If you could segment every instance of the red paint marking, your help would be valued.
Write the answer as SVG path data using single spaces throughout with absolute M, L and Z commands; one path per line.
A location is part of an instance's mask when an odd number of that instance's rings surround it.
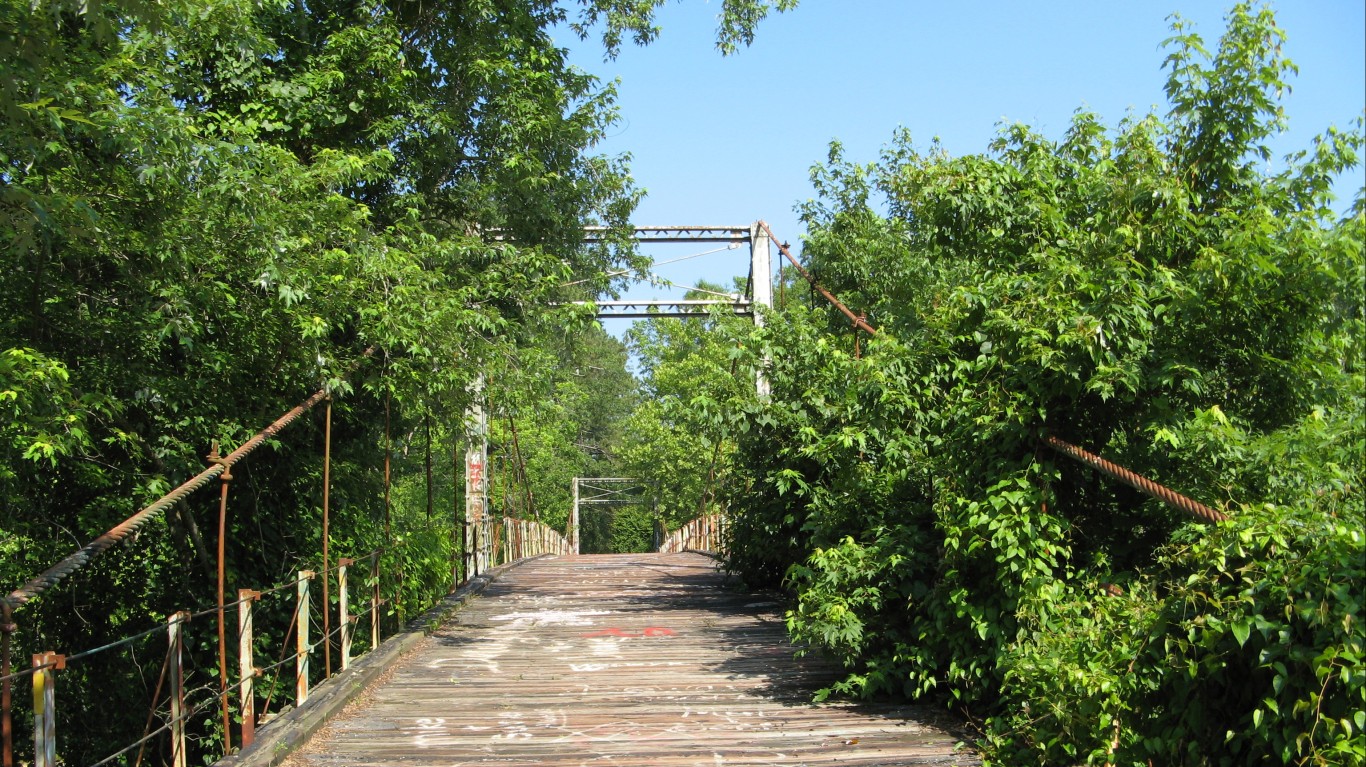
M 611 627 L 594 632 L 582 634 L 582 638 L 589 638 L 605 636 L 613 636 L 627 638 L 670 636 L 677 635 L 673 629 L 661 627 L 648 627 L 642 632 L 631 632 L 615 627 Z

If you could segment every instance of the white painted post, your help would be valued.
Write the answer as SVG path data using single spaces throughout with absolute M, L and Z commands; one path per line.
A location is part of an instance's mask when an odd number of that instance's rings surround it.
M 481 572 L 485 572 L 493 566 L 495 554 L 495 546 L 497 541 L 496 526 L 492 517 L 485 513 L 484 520 L 484 541 L 481 551 L 483 558 Z
M 373 582 L 371 601 L 371 645 L 369 649 L 373 650 L 378 647 L 380 635 L 379 623 L 380 619 L 380 594 L 379 579 L 378 552 L 371 553 L 371 578 Z
M 55 729 L 55 672 L 64 668 L 65 656 L 50 652 L 32 655 L 32 665 L 35 670 L 32 677 L 34 710 L 34 741 L 35 767 L 57 767 Z
M 313 571 L 300 570 L 298 574 L 297 586 L 296 669 L 296 707 L 300 707 L 306 702 L 309 692 L 309 627 L 310 611 L 309 582 L 315 575 Z
M 188 613 L 178 612 L 168 617 L 168 672 L 170 684 L 170 726 L 173 767 L 187 767 L 187 746 L 184 704 L 184 684 L 182 658 L 183 644 L 182 625 L 188 618 Z
M 348 566 L 354 561 L 343 557 L 339 560 L 338 569 L 339 627 L 340 634 L 341 670 L 345 670 L 349 667 L 351 652 L 351 634 L 352 620 L 349 612 L 347 574 Z
M 241 718 L 241 735 L 243 749 L 251 745 L 254 739 L 254 682 L 256 671 L 254 664 L 253 635 L 254 631 L 252 609 L 253 602 L 261 597 L 260 592 L 248 589 L 239 589 L 238 596 L 239 642 L 239 707 Z
M 569 553 L 580 554 L 579 544 L 579 525 L 580 497 L 579 486 L 580 478 L 574 476 L 572 488 L 572 496 L 573 502 L 570 523 L 570 534 L 568 543 Z
M 756 326 L 762 327 L 764 322 L 758 306 L 769 310 L 772 306 L 772 285 L 770 239 L 762 221 L 757 221 L 751 227 L 751 246 L 752 304 L 754 308 L 754 321 Z M 771 385 L 761 369 L 756 377 L 756 388 L 760 397 L 768 397 L 771 393 Z

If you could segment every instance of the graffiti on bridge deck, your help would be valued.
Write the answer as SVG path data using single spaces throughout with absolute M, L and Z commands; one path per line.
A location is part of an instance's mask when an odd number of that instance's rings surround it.
M 616 627 L 612 627 L 580 635 L 584 638 L 611 636 L 626 638 L 660 637 L 677 635 L 673 629 L 661 627 L 647 627 L 641 632 L 628 631 Z

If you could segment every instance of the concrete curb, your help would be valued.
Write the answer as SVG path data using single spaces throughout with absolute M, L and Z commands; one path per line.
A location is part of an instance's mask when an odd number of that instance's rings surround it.
M 442 600 L 432 608 L 410 621 L 405 629 L 385 640 L 373 651 L 361 657 L 345 671 L 338 673 L 313 688 L 305 706 L 291 710 L 258 729 L 253 744 L 248 748 L 215 762 L 213 767 L 276 767 L 324 726 L 344 707 L 374 682 L 376 678 L 436 629 L 442 625 L 469 600 L 514 567 L 549 555 L 543 555 L 502 565 L 476 577 Z

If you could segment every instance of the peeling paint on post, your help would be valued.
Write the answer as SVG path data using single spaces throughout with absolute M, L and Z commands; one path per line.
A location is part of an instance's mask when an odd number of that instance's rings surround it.
M 487 460 L 487 415 L 482 403 L 484 391 L 484 379 L 482 373 L 470 386 L 472 401 L 466 412 L 466 427 L 469 439 L 465 460 L 465 519 L 466 569 L 464 575 L 466 581 L 488 568 L 483 553 L 486 542 L 484 532 L 487 480 L 485 471 Z M 459 584 L 457 577 L 452 586 L 452 591 Z
M 250 746 L 254 740 L 255 719 L 254 704 L 254 683 L 256 672 L 254 664 L 253 637 L 254 630 L 252 610 L 253 602 L 260 598 L 260 592 L 241 588 L 238 593 L 239 649 L 239 709 L 241 717 L 241 739 L 243 748 Z
M 35 767 L 56 767 L 55 708 L 55 672 L 65 666 L 65 657 L 52 652 L 32 655 L 32 663 L 35 670 L 32 677 L 34 709 L 34 739 Z
M 302 706 L 308 698 L 309 690 L 309 611 L 310 604 L 309 582 L 314 576 L 314 572 L 305 570 L 298 573 L 297 588 L 297 606 L 296 683 L 296 706 Z

